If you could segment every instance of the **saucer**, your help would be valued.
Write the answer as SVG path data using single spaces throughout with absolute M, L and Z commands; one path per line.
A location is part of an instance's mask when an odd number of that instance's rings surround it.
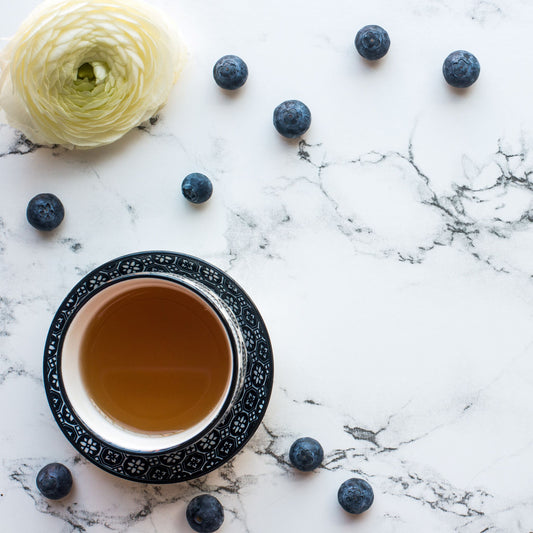
M 273 358 L 272 349 L 266 327 L 256 307 L 241 287 L 223 271 L 204 261 L 191 256 L 163 251 L 151 251 L 127 255 L 108 262 L 89 273 L 72 289 L 60 306 L 52 322 L 46 342 L 43 367 L 44 383 L 49 404 L 58 426 L 77 451 L 97 466 L 112 474 L 132 481 L 161 484 L 187 481 L 207 474 L 222 465 L 236 455 L 253 435 L 263 419 L 270 397 L 273 381 Z M 70 405 L 58 372 L 58 353 L 71 316 L 93 291 L 110 280 L 115 280 L 141 272 L 157 272 L 176 273 L 204 284 L 214 291 L 232 309 L 245 339 L 248 361 L 243 388 L 232 409 L 207 435 L 197 442 L 154 452 L 130 452 L 110 444 L 93 433 L 78 417 Z

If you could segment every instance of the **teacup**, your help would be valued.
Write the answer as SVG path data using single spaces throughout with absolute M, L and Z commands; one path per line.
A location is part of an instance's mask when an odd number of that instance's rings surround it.
M 80 420 L 90 432 L 112 447 L 132 453 L 153 453 L 177 447 L 185 447 L 200 440 L 222 420 L 232 408 L 242 389 L 247 365 L 247 351 L 239 323 L 229 306 L 212 290 L 206 285 L 179 274 L 162 272 L 138 272 L 108 281 L 90 293 L 68 318 L 58 349 L 58 371 L 66 401 Z M 144 322 L 160 325 L 149 310 L 158 310 L 158 305 L 169 305 L 172 297 L 178 302 L 187 301 L 192 311 L 183 315 L 188 321 L 189 326 L 169 321 L 162 333 L 169 333 L 166 346 L 174 339 L 186 339 L 189 374 L 182 374 L 179 364 L 169 363 L 168 354 L 152 354 L 147 340 L 151 332 L 141 331 Z M 181 411 L 191 410 L 211 391 L 211 404 L 203 403 L 205 412 L 189 426 L 176 428 L 157 425 L 158 413 L 147 414 L 145 407 L 151 389 L 161 402 L 160 395 L 172 397 L 173 389 L 169 386 L 173 375 L 178 376 L 177 387 L 189 386 L 189 393 L 182 405 L 175 405 L 175 414 L 179 419 Z M 217 382 L 218 389 L 212 390 L 214 380 L 206 377 L 211 370 L 195 363 L 194 346 L 206 340 L 187 338 L 187 330 L 193 330 L 198 321 L 214 324 L 223 332 L 223 343 L 219 357 L 229 357 L 223 376 Z M 109 324 L 120 324 L 122 338 L 134 353 L 126 366 L 115 360 L 116 349 L 106 343 L 118 342 L 112 334 L 117 326 Z M 195 387 L 188 383 L 189 378 L 203 384 L 200 400 L 195 397 Z M 128 412 L 128 396 L 133 407 L 144 414 L 140 417 Z M 124 315 L 134 301 L 139 314 Z M 150 429 L 135 426 L 129 419 L 143 421 Z M 157 379 L 166 383 L 167 389 L 157 387 Z M 120 321 L 128 316 L 133 317 L 131 325 Z M 142 375 L 147 380 L 152 379 L 146 391 Z M 131 390 L 130 382 L 135 383 L 138 390 Z M 208 338 L 213 329 L 205 329 Z M 138 396 L 143 394 L 146 401 L 139 400 Z M 108 350 L 104 356 L 97 350 Z M 151 428 L 151 422 L 156 423 L 156 429 Z M 178 326 L 182 328 L 177 332 L 172 331 Z M 170 365 L 166 373 L 165 364 Z

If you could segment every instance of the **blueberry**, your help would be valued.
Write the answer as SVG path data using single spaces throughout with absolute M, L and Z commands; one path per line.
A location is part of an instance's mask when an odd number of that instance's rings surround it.
M 361 514 L 370 508 L 374 500 L 374 496 L 372 488 L 365 480 L 358 478 L 351 478 L 344 482 L 340 487 L 338 491 L 338 501 L 345 511 L 354 514 Z
M 457 50 L 448 55 L 443 64 L 443 75 L 448 84 L 456 88 L 466 88 L 472 85 L 478 79 L 480 72 L 480 66 L 479 62 L 475 56 L 469 52 L 462 50 Z
M 243 86 L 247 79 L 248 75 L 248 68 L 245 62 L 240 57 L 233 55 L 225 55 L 216 62 L 213 68 L 213 76 L 216 83 L 222 88 L 228 90 L 235 90 Z
M 58 227 L 64 217 L 64 208 L 62 203 L 54 194 L 46 193 L 41 193 L 32 198 L 28 204 L 26 214 L 28 222 L 36 229 L 44 231 L 50 231 Z
M 311 122 L 311 113 L 308 107 L 300 101 L 296 100 L 289 100 L 282 103 L 275 108 L 273 116 L 273 122 L 276 129 L 281 135 L 287 138 L 296 138 L 302 135 L 309 129 Z
M 37 487 L 42 494 L 48 499 L 57 500 L 66 496 L 71 490 L 73 482 L 72 476 L 70 470 L 62 464 L 58 463 L 50 463 L 42 468 L 37 475 L 36 482 Z
M 292 445 L 289 452 L 289 458 L 294 467 L 299 470 L 307 472 L 315 469 L 322 463 L 324 456 L 323 449 L 319 442 L 312 438 L 308 437 L 304 437 L 296 440 Z
M 199 173 L 191 173 L 185 177 L 182 183 L 182 192 L 184 197 L 191 202 L 197 204 L 204 203 L 211 197 L 213 190 L 212 184 L 209 178 L 203 174 Z
M 367 60 L 378 60 L 387 54 L 390 46 L 390 39 L 386 30 L 377 25 L 367 25 L 359 30 L 355 38 L 355 46 L 360 55 Z
M 189 503 L 186 510 L 186 517 L 189 524 L 194 531 L 201 533 L 210 533 L 218 530 L 221 526 L 224 520 L 224 511 L 222 506 L 218 499 L 208 494 L 203 494 L 192 499 Z

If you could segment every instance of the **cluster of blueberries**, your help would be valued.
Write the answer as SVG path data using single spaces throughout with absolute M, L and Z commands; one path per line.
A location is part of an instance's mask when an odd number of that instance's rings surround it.
M 311 113 L 309 108 L 300 100 L 286 100 L 276 107 L 273 114 L 273 125 L 282 136 L 291 139 L 299 137 L 309 129 L 311 122 Z M 478 79 L 480 72 L 480 63 L 474 55 L 464 50 L 457 50 L 448 55 L 443 64 L 443 75 L 448 84 L 456 88 L 468 88 Z M 60 200 L 53 194 L 46 193 L 37 195 L 29 202 L 27 210 L 27 219 L 32 226 L 43 231 L 54 230 L 64 218 L 64 208 Z M 355 48 L 364 59 L 371 61 L 379 60 L 387 54 L 391 42 L 387 31 L 378 25 L 367 25 L 359 30 L 355 38 Z M 233 55 L 225 55 L 216 62 L 213 69 L 213 77 L 218 86 L 223 89 L 233 91 L 243 86 L 248 78 L 248 67 L 240 57 Z M 184 178 L 181 189 L 184 197 L 193 204 L 205 203 L 212 195 L 213 187 L 211 180 L 202 173 L 191 173 Z
M 51 231 L 58 227 L 64 219 L 65 211 L 63 204 L 57 196 L 51 193 L 40 193 L 32 198 L 28 204 L 26 212 L 26 217 L 29 223 L 38 230 L 43 231 Z M 183 196 L 192 203 L 199 204 L 206 202 L 211 197 L 213 190 L 212 182 L 208 177 L 200 173 L 191 173 L 183 180 L 181 188 Z
M 276 129 L 282 136 L 292 139 L 301 136 L 309 129 L 311 122 L 311 113 L 309 109 L 303 102 L 296 100 L 289 100 L 282 103 L 274 109 L 273 122 Z M 245 62 L 239 57 L 235 55 L 225 55 L 216 62 L 213 69 L 213 77 L 218 86 L 223 89 L 232 91 L 238 89 L 244 85 L 248 77 L 248 68 Z
M 186 512 L 186 518 L 192 529 L 198 533 L 213 533 L 221 527 L 224 519 L 224 511 L 222 505 L 216 497 L 208 494 L 203 494 L 194 498 L 188 505 Z M 370 508 L 374 500 L 373 488 L 366 481 L 360 478 L 351 478 L 342 483 L 337 494 L 338 502 L 344 510 L 351 514 L 361 514 Z M 292 445 L 289 452 L 289 459 L 293 466 L 303 472 L 309 472 L 320 466 L 324 457 L 323 449 L 319 442 L 309 437 L 303 437 L 295 441 Z
M 274 126 L 281 135 L 288 138 L 297 138 L 307 131 L 311 123 L 311 114 L 309 108 L 299 100 L 287 100 L 275 108 L 273 118 Z M 443 75 L 448 84 L 456 88 L 466 88 L 470 86 L 478 79 L 480 72 L 480 65 L 476 57 L 468 51 L 458 50 L 451 53 L 445 60 L 443 66 Z M 375 61 L 384 57 L 389 50 L 391 41 L 387 31 L 378 25 L 367 25 L 360 29 L 355 38 L 355 47 L 364 60 Z M 246 64 L 240 57 L 233 55 L 225 55 L 217 61 L 213 69 L 213 75 L 216 82 L 221 88 L 228 90 L 235 90 L 243 86 L 248 77 L 248 68 Z
M 351 478 L 341 484 L 337 495 L 339 503 L 344 510 L 352 514 L 360 514 L 368 510 L 371 506 L 374 500 L 373 490 L 368 482 L 360 478 Z M 308 472 L 317 468 L 322 463 L 324 456 L 323 448 L 317 440 L 309 437 L 304 437 L 296 440 L 292 445 L 289 452 L 289 458 L 294 467 L 301 471 Z
M 273 124 L 279 134 L 290 139 L 298 138 L 308 130 L 311 124 L 311 112 L 307 105 L 298 100 L 287 100 L 278 105 L 275 109 L 273 115 Z M 453 87 L 463 89 L 469 87 L 478 79 L 480 72 L 480 64 L 476 57 L 469 52 L 462 50 L 457 50 L 448 55 L 443 64 L 443 74 L 447 83 Z M 379 60 L 386 55 L 390 47 L 390 38 L 387 31 L 378 25 L 367 25 L 360 29 L 355 38 L 355 48 L 364 59 L 371 61 Z M 213 68 L 213 77 L 218 86 L 223 89 L 232 91 L 241 88 L 246 82 L 248 78 L 248 66 L 241 58 L 235 55 L 225 55 L 216 62 Z M 194 173 L 186 177 L 182 185 L 183 195 L 190 201 L 194 203 L 202 203 L 208 200 L 212 193 L 212 185 L 209 179 L 204 174 Z
M 213 533 L 220 528 L 224 520 L 224 510 L 219 500 L 214 496 L 207 494 L 201 494 L 190 501 L 186 510 L 186 519 L 193 530 L 199 533 Z M 73 480 L 70 470 L 64 465 L 60 463 L 50 463 L 42 468 L 37 475 L 36 484 L 38 489 L 46 498 L 54 500 L 62 499 L 70 493 L 73 484 Z M 346 512 L 353 514 L 361 514 L 370 508 L 374 499 L 372 487 L 365 480 L 358 478 L 351 478 L 344 482 L 340 487 L 337 495 L 339 503 Z M 319 467 L 324 459 L 323 448 L 317 440 L 309 437 L 304 437 L 296 440 L 292 445 L 289 451 L 289 460 L 295 468 L 303 472 L 309 472 Z
M 475 56 L 469 52 L 462 50 L 458 50 L 449 54 L 444 61 L 443 66 L 443 74 L 445 79 L 448 84 L 456 88 L 466 88 L 471 86 L 478 79 L 480 72 L 480 66 L 479 62 Z M 360 55 L 364 58 L 371 61 L 380 59 L 386 55 L 390 47 L 390 39 L 387 31 L 377 25 L 367 25 L 358 32 L 355 39 L 355 46 Z

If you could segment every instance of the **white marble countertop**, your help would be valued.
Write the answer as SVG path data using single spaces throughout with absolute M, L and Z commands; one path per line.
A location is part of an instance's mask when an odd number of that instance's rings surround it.
M 533 281 L 533 127 L 531 34 L 533 3 L 526 0 L 395 0 L 321 2 L 152 0 L 179 23 L 192 56 L 155 126 L 133 132 L 110 147 L 78 153 L 32 146 L 6 125 L 0 131 L 0 451 L 0 515 L 2 532 L 186 532 L 185 507 L 190 499 L 203 491 L 217 495 L 227 510 L 223 533 L 336 532 L 533 532 Z M 41 375 L 43 342 L 54 312 L 70 288 L 90 269 L 125 252 L 163 248 L 196 255 L 224 269 L 252 295 L 268 326 L 275 352 L 276 372 L 273 395 L 264 423 L 245 449 L 223 468 L 193 482 L 167 486 L 140 485 L 110 476 L 79 456 L 56 427 L 44 394 Z M 283 99 L 301 98 L 311 109 L 314 123 L 302 142 L 286 142 L 272 129 L 272 111 Z M 66 218 L 58 230 L 44 236 L 28 225 L 24 216 L 28 200 L 40 191 L 57 193 L 65 205 Z M 447 53 L 462 48 L 475 53 L 481 64 L 481 78 L 462 95 L 446 86 L 440 70 Z M 65 462 L 73 472 L 76 488 L 63 502 L 47 502 L 35 489 L 35 474 L 50 461 Z M 390 53 L 373 67 L 358 58 L 352 43 L 358 28 L 372 22 L 386 27 L 392 39 Z M 373 508 L 357 519 L 340 509 L 335 497 L 341 481 L 354 476 L 367 478 L 376 492 Z M 245 58 L 251 73 L 239 94 L 229 96 L 215 86 L 211 73 L 214 62 L 228 52 Z M 287 465 L 287 452 L 294 439 L 305 434 L 321 440 L 326 456 L 322 469 L 303 476 Z M 205 172 L 214 182 L 214 197 L 202 208 L 194 208 L 179 194 L 182 177 L 193 171 Z M 10 35 L 38 0 L 21 0 L 2 10 L 0 35 Z

